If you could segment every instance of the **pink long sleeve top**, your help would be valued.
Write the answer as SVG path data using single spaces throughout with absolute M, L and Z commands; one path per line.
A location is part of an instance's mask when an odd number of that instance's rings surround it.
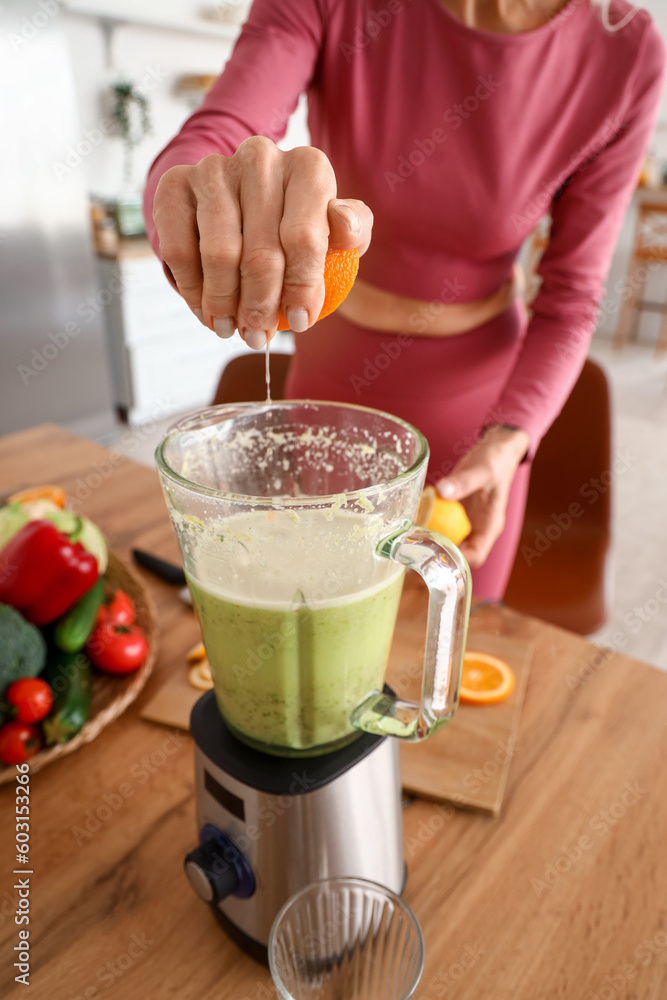
M 211 152 L 231 155 L 244 139 L 257 133 L 279 141 L 301 92 L 307 91 L 311 141 L 328 155 L 337 176 L 339 197 L 363 199 L 375 213 L 374 233 L 359 274 L 367 282 L 400 295 L 432 301 L 472 301 L 488 295 L 508 280 L 521 243 L 543 214 L 552 211 L 551 238 L 539 269 L 542 280 L 521 352 L 500 400 L 490 401 L 489 423 L 501 411 L 504 422 L 527 429 L 534 448 L 559 411 L 581 369 L 595 324 L 614 247 L 655 121 L 665 70 L 665 46 L 649 14 L 639 9 L 621 31 L 608 32 L 591 0 L 571 0 L 553 19 L 530 33 L 502 34 L 469 28 L 434 0 L 256 0 L 229 62 L 203 103 L 152 165 L 144 199 L 151 244 L 160 255 L 151 209 L 158 180 L 171 165 L 196 163 Z M 618 23 L 631 9 L 625 0 L 612 0 L 610 20 Z

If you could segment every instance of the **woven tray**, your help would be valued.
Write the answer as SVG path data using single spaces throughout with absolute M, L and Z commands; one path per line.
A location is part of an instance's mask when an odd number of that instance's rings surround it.
M 111 587 L 123 589 L 132 599 L 136 608 L 136 621 L 145 633 L 148 644 L 148 654 L 144 665 L 133 673 L 123 676 L 112 676 L 93 669 L 93 682 L 92 697 L 89 717 L 82 729 L 70 741 L 41 750 L 29 760 L 31 774 L 95 739 L 108 724 L 120 716 L 137 697 L 144 686 L 153 668 L 157 653 L 158 641 L 158 630 L 156 609 L 144 585 L 130 568 L 113 553 L 109 553 L 109 562 L 105 576 Z M 0 767 L 0 785 L 13 779 L 17 773 L 14 765 Z

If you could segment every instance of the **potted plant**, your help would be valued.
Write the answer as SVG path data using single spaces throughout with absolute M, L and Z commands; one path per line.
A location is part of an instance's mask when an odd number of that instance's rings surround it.
M 124 145 L 123 171 L 123 182 L 120 194 L 116 203 L 116 213 L 118 232 L 124 236 L 140 235 L 145 232 L 141 207 L 141 196 L 133 187 L 134 150 L 152 130 L 148 98 L 132 81 L 119 81 L 110 86 L 113 101 L 111 116 Z

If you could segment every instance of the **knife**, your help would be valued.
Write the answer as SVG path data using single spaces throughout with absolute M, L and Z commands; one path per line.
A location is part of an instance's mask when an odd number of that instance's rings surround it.
M 186 603 L 192 606 L 192 600 L 187 584 L 186 577 L 181 567 L 171 563 L 142 550 L 132 548 L 132 556 L 137 564 L 169 584 L 180 587 L 178 596 Z

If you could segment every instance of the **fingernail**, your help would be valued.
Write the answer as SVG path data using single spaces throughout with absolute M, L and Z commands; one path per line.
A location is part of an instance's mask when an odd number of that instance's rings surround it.
M 234 318 L 230 316 L 213 317 L 213 327 L 217 336 L 223 339 L 227 339 L 233 336 L 236 328 Z
M 361 223 L 357 213 L 353 211 L 350 207 L 344 204 L 336 204 L 334 207 L 337 212 L 342 216 L 348 225 L 351 231 L 356 233 L 361 231 Z
M 450 482 L 446 480 L 441 480 L 437 486 L 438 491 L 443 498 L 448 499 L 452 498 L 455 493 L 455 489 L 454 485 Z
M 286 317 L 290 327 L 293 332 L 304 332 L 308 329 L 309 323 L 309 317 L 306 309 L 298 306 L 287 307 L 286 313 Z
M 197 319 L 202 323 L 204 323 L 204 321 L 203 312 L 201 308 L 193 308 L 192 310 Z
M 267 341 L 266 331 L 255 329 L 245 329 L 243 333 L 246 344 L 251 348 L 257 350 L 264 348 Z

